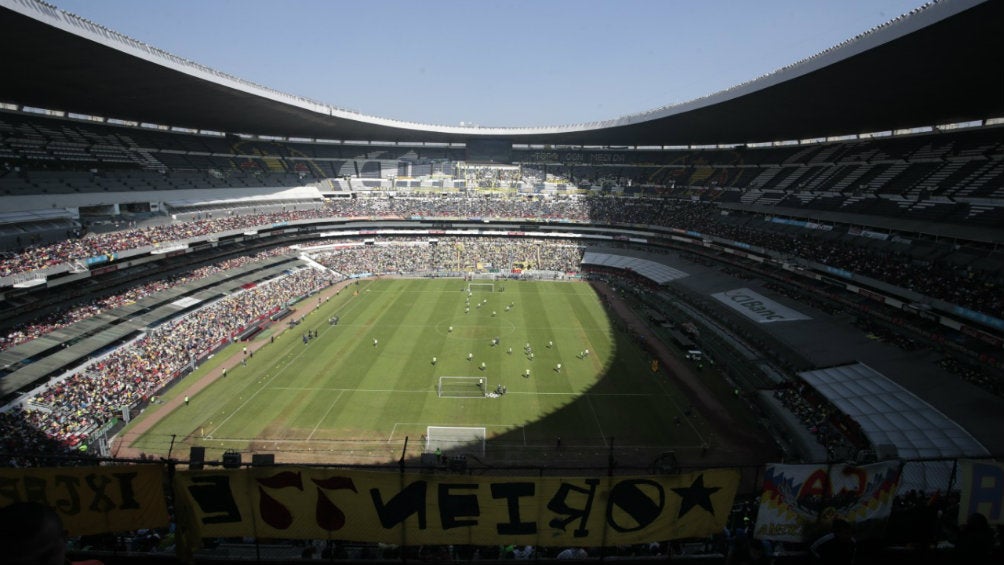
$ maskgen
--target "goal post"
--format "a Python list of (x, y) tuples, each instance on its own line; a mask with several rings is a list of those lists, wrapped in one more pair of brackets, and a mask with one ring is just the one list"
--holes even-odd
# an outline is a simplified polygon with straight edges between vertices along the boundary
[(476, 453), (483, 456), (485, 452), (486, 436), (486, 427), (427, 426), (425, 451), (430, 453), (438, 451), (444, 454)]
[(437, 385), (437, 393), (440, 398), (467, 398), (482, 397), (486, 396), (487, 385), (485, 381), (484, 377), (468, 376), (440, 376)]
[(497, 279), (497, 273), (483, 273), (471, 272), (467, 275), (468, 279), (467, 292), (480, 291), (495, 292), (495, 285), (494, 283)]

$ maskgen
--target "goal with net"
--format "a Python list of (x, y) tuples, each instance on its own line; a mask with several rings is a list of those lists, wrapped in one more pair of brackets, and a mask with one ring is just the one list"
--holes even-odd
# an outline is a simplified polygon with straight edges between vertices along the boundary
[(495, 293), (495, 284), (490, 282), (470, 282), (467, 286), (467, 292), (488, 292)]
[(467, 292), (477, 291), (488, 292), (495, 292), (495, 282), (497, 278), (497, 273), (480, 273), (470, 272), (468, 275), (468, 279)]
[(444, 454), (475, 453), (483, 456), (485, 452), (486, 432), (486, 427), (463, 427), (427, 426), (425, 451), (434, 453), (438, 450)]
[(486, 390), (487, 386), (484, 377), (466, 376), (440, 376), (437, 388), (439, 398), (463, 398), (482, 397), (486, 396)]

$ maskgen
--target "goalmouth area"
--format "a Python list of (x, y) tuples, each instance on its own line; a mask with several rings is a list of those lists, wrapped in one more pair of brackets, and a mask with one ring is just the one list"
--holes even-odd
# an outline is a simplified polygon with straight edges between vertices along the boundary
[[(215, 375), (213, 383), (173, 409), (153, 403), (139, 419), (157, 419), (150, 429), (138, 435), (130, 424), (119, 436), (122, 442), (149, 455), (185, 457), (190, 446), (204, 447), (207, 460), (219, 460), (224, 452), (270, 453), (281, 463), (389, 463), (437, 452), (449, 457), (469, 457), (488, 464), (511, 465), (542, 464), (557, 461), (587, 465), (606, 464), (611, 446), (623, 457), (647, 463), (670, 451), (679, 459), (698, 458), (716, 442), (707, 420), (695, 412), (666, 372), (653, 372), (650, 356), (608, 315), (591, 285), (582, 282), (466, 281), (459, 279), (382, 279), (353, 282), (325, 301), (293, 328), (284, 322), (255, 337), (262, 346), (248, 359), (240, 343), (230, 346), (163, 395), (164, 400), (187, 395), (190, 384)], [(220, 376), (220, 360), (243, 357), (242, 361)], [(474, 285), (493, 284), (492, 292), (478, 292)], [(326, 322), (338, 315), (338, 325)]]

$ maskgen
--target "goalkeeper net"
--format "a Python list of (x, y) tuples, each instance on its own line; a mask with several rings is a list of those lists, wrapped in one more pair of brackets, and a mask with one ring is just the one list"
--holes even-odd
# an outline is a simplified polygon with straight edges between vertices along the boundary
[(495, 283), (482, 283), (470, 282), (467, 287), (467, 292), (479, 291), (480, 292), (495, 292)]
[(484, 397), (487, 386), (483, 377), (467, 376), (440, 376), (438, 383), (437, 390), (439, 398), (461, 398)]

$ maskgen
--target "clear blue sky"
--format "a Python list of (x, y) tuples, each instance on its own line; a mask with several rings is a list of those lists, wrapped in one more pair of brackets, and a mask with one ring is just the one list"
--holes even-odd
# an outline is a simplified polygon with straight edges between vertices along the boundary
[(58, 7), (175, 54), (258, 84), (370, 115), (433, 124), (458, 125), (461, 121), (486, 126), (527, 126), (569, 124), (612, 118), (704, 96), (756, 77), (826, 49), (923, 4), (921, 0), (425, 0), (47, 0)]

